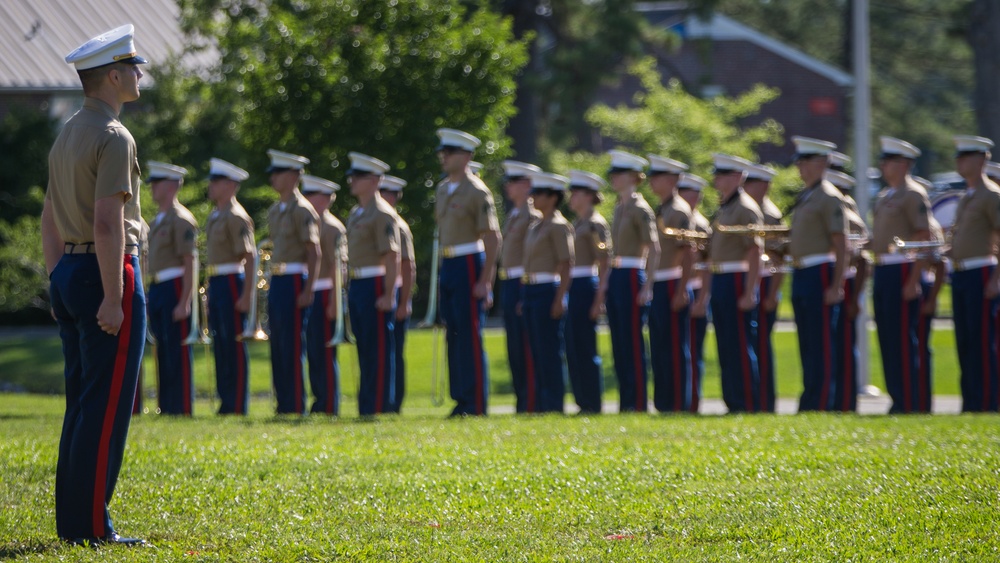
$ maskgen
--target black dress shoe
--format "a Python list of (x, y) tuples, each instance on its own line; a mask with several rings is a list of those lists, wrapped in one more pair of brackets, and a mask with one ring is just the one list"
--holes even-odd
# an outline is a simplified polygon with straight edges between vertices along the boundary
[(127, 547), (135, 547), (148, 545), (145, 540), (137, 538), (125, 538), (115, 533), (109, 536), (98, 538), (63, 538), (63, 541), (77, 546), (94, 547), (105, 545), (123, 545)]

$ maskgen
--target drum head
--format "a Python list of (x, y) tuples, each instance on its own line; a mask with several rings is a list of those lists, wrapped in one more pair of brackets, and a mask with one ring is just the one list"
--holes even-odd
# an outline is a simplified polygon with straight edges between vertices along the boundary
[(954, 225), (959, 201), (964, 194), (964, 190), (950, 190), (934, 197), (931, 202), (931, 213), (944, 230), (951, 229)]

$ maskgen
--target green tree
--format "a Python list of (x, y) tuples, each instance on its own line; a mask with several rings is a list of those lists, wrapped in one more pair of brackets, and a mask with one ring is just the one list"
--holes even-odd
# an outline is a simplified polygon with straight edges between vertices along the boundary
[(55, 136), (55, 123), (42, 111), (22, 107), (12, 109), (0, 125), (0, 220), (12, 222), (25, 215), (39, 215), (41, 211), (41, 202), (28, 194), (32, 188), (46, 185), (48, 176), (48, 153)]
[[(721, 152), (756, 159), (755, 146), (764, 143), (781, 142), (783, 129), (776, 121), (766, 120), (758, 126), (742, 128), (738, 125), (743, 118), (757, 114), (762, 106), (778, 97), (778, 90), (759, 85), (738, 97), (719, 96), (708, 100), (698, 98), (686, 92), (675, 79), (664, 85), (652, 59), (643, 59), (631, 65), (628, 72), (639, 80), (642, 89), (635, 96), (633, 106), (611, 107), (597, 104), (586, 113), (586, 120), (605, 136), (615, 139), (626, 149), (640, 154), (653, 153), (666, 155), (690, 164), (692, 172), (710, 179), (712, 167), (712, 152)], [(604, 174), (609, 164), (606, 156), (552, 150), (547, 156), (547, 163), (554, 169), (563, 171), (569, 168), (578, 168)], [(796, 187), (796, 182), (786, 180), (784, 173), (775, 187), (776, 199), (780, 206)], [(714, 190), (708, 189), (702, 206), (710, 213), (718, 203)], [(613, 202), (606, 201), (604, 211), (608, 211)]]

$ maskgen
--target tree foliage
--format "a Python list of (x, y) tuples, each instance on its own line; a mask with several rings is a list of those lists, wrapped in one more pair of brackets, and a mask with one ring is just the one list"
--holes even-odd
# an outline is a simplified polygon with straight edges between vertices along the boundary
[(48, 153), (55, 136), (55, 124), (45, 112), (22, 107), (12, 109), (0, 125), (0, 221), (15, 221), (23, 215), (39, 215), (41, 211), (41, 202), (36, 198), (31, 197), (29, 192), (34, 188), (46, 186), (48, 174)]

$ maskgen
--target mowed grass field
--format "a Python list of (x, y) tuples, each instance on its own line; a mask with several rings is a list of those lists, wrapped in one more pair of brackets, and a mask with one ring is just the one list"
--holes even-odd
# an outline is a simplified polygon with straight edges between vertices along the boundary
[[(1000, 560), (1000, 417), (989, 415), (876, 417), (849, 415), (749, 416), (634, 415), (572, 416), (494, 416), (478, 419), (444, 419), (451, 402), (436, 406), (431, 400), (432, 331), (413, 331), (408, 341), (409, 389), (403, 415), (362, 422), (356, 416), (357, 367), (352, 348), (343, 348), (345, 397), (342, 417), (274, 417), (266, 344), (253, 344), (252, 414), (244, 419), (214, 416), (214, 385), (202, 348), (197, 351), (196, 383), (200, 397), (192, 420), (147, 414), (134, 419), (112, 511), (119, 532), (148, 538), (153, 547), (84, 549), (61, 545), (55, 538), (53, 486), (63, 404), (60, 395), (0, 393), (0, 560), (55, 561), (986, 561)], [(23, 335), (0, 339), (0, 380), (9, 386), (58, 386), (63, 365), (57, 337)], [(793, 398), (802, 390), (794, 332), (775, 333), (779, 395)], [(935, 393), (956, 394), (958, 377), (951, 331), (935, 332)], [(485, 340), (491, 360), (493, 404), (512, 405), (502, 331), (489, 330)], [(705, 396), (720, 397), (715, 346), (710, 332), (706, 348)], [(600, 343), (606, 364), (607, 400), (616, 399), (606, 334)], [(883, 384), (873, 334), (872, 383)], [(146, 393), (154, 391), (152, 375), (146, 379)]]
[[(7, 394), (0, 397), (0, 559), (32, 561), (971, 561), (1000, 560), (1000, 419), (993, 415), (878, 417), (835, 415), (697, 417), (640, 415), (492, 417), (462, 420), (415, 414), (363, 423), (354, 419), (251, 417), (245, 420), (201, 415), (189, 420), (145, 415), (133, 421), (122, 475), (111, 507), (119, 532), (148, 538), (152, 547), (87, 549), (61, 545), (55, 538), (52, 498), (61, 409), (58, 397)], [(253, 405), (258, 414), (268, 407), (259, 400)]]

